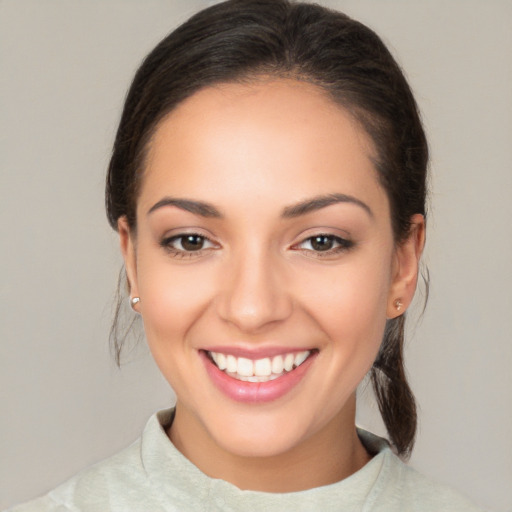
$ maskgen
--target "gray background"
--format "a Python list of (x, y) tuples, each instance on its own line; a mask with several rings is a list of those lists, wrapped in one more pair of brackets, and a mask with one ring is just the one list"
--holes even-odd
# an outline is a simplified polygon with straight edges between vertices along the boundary
[[(137, 437), (152, 411), (171, 405), (174, 396), (143, 346), (132, 352), (120, 372), (109, 356), (108, 339), (112, 303), (120, 262), (115, 235), (108, 229), (103, 208), (104, 174), (125, 91), (140, 60), (172, 27), (209, 2), (196, 0), (4, 0), (0, 4), (0, 232), (2, 278), (0, 282), (0, 508), (47, 491), (78, 470), (119, 450)], [(512, 2), (496, 0), (335, 0), (323, 4), (334, 6), (370, 25), (381, 34), (405, 69), (421, 106), (432, 147), (432, 203), (425, 260), (431, 271), (431, 295), (426, 314), (411, 333), (407, 356), (411, 381), (421, 408), (420, 432), (411, 464), (430, 476), (451, 484), (480, 504), (498, 511), (512, 510), (512, 226)], [(358, 422), (381, 433), (382, 427), (369, 397), (363, 392)]]

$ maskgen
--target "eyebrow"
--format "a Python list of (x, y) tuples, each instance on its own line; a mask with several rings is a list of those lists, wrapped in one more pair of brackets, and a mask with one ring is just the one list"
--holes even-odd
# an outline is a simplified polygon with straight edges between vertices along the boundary
[(336, 194), (331, 194), (316, 196), (287, 207), (283, 209), (282, 216), (284, 218), (294, 218), (311, 212), (316, 211), (331, 205), (339, 203), (349, 203), (357, 205), (366, 211), (369, 216), (373, 218), (374, 216), (372, 211), (368, 205), (362, 201), (350, 195), (335, 193)]
[(156, 210), (166, 206), (174, 206), (197, 215), (210, 218), (222, 218), (221, 214), (212, 204), (201, 201), (168, 197), (164, 197), (149, 209), (148, 215)]
[[(367, 204), (360, 200), (350, 195), (337, 193), (317, 196), (304, 200), (284, 208), (281, 215), (284, 218), (295, 218), (332, 205), (340, 203), (349, 203), (357, 205), (367, 212), (368, 215), (373, 218), (373, 212)], [(150, 208), (148, 215), (162, 207), (173, 206), (200, 216), (210, 218), (223, 218), (223, 216), (216, 207), (209, 203), (201, 201), (181, 198), (164, 197)]]

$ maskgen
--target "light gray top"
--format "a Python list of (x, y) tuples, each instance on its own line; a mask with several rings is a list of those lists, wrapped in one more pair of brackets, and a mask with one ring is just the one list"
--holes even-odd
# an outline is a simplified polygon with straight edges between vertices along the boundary
[(475, 512), (479, 510), (463, 497), (446, 486), (432, 482), (404, 464), (391, 451), (386, 441), (362, 430), (357, 431), (369, 453), (377, 453), (363, 468), (342, 481), (329, 485), (298, 492), (277, 494), (241, 490), (228, 482), (206, 476), (177, 450), (166, 435), (164, 428), (172, 419), (173, 409), (160, 411), (150, 418), (141, 437), (130, 446), (114, 456), (83, 471), (43, 497), (13, 508), (8, 512), (178, 512), (248, 511), (269, 512), (331, 511), (448, 512)]

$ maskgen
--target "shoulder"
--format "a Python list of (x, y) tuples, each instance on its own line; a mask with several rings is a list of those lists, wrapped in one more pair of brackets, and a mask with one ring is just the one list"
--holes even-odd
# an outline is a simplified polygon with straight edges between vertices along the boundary
[(461, 494), (450, 487), (435, 481), (425, 476), (406, 464), (391, 451), (388, 441), (358, 427), (358, 434), (363, 444), (369, 453), (376, 455), (375, 460), (380, 460), (379, 472), (367, 496), (368, 510), (383, 512), (391, 511), (400, 512), (484, 512)]
[(72, 510), (65, 505), (56, 503), (47, 495), (26, 503), (21, 504), (8, 509), (4, 512), (68, 512)]
[(113, 456), (82, 471), (44, 496), (14, 507), (5, 512), (60, 512), (98, 510), (105, 510), (105, 506), (111, 503), (114, 496), (116, 502), (122, 501), (122, 496), (133, 495), (133, 490), (143, 488), (148, 483), (140, 455), (140, 439), (130, 446)]
[[(163, 428), (172, 418), (173, 410), (164, 410), (153, 415), (148, 421), (141, 437), (122, 451), (82, 471), (44, 496), (32, 501), (11, 508), (7, 512), (103, 512), (107, 510), (111, 512), (144, 511), (158, 512), (171, 509), (164, 507), (160, 490), (155, 482), (154, 467), (168, 475), (165, 461), (169, 458), (170, 444)], [(172, 488), (174, 494), (173, 483), (166, 480), (166, 484)]]
[(375, 510), (386, 510), (420, 512), (483, 512), (476, 506), (468, 499), (450, 487), (430, 479), (404, 463), (389, 450), (386, 454), (380, 477), (374, 488)]

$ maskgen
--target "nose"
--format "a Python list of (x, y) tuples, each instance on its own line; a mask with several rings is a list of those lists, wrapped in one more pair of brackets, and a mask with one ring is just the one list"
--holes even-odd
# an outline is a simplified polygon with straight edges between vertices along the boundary
[(258, 249), (251, 250), (247, 248), (227, 262), (225, 274), (222, 278), (221, 292), (217, 301), (217, 310), (220, 317), (225, 321), (234, 325), (241, 331), (247, 333), (257, 333), (269, 326), (283, 321), (290, 317), (293, 307), (293, 301), (287, 290), (284, 262), (278, 261), (279, 257)]

